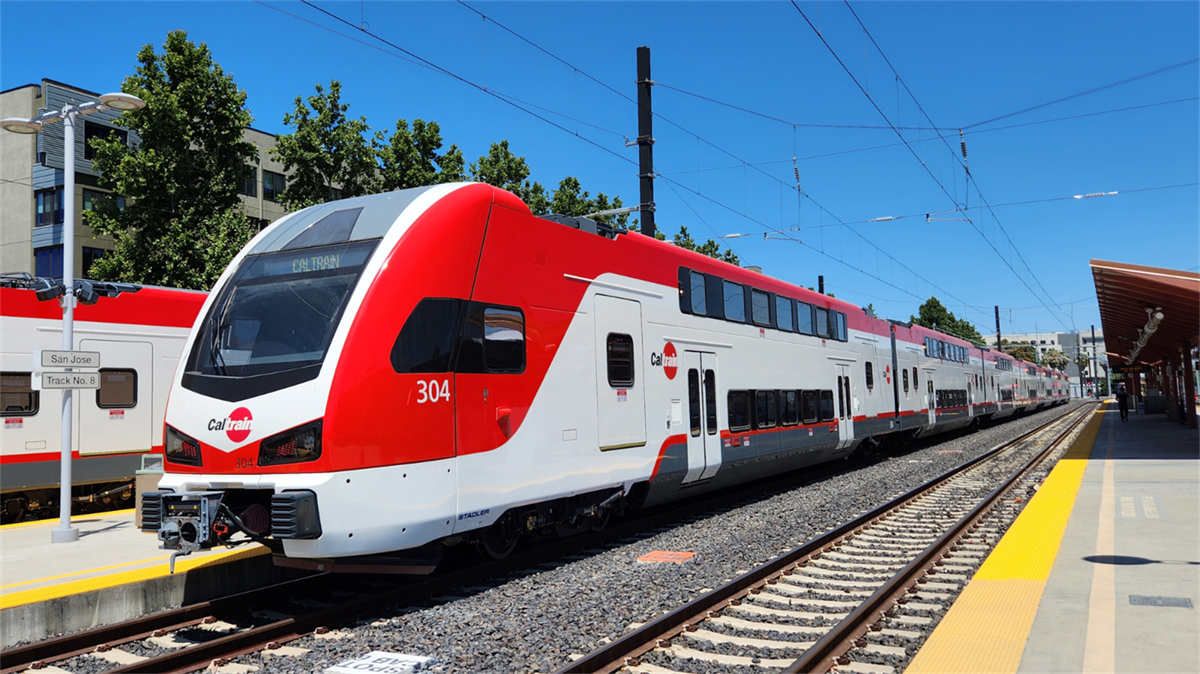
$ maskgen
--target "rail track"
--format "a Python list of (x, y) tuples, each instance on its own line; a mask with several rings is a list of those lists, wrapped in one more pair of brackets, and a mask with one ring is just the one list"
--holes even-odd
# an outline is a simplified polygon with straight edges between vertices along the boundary
[[(331, 629), (398, 605), (412, 605), (445, 595), (458, 588), (476, 587), (490, 578), (507, 576), (552, 561), (645, 536), (682, 521), (827, 479), (848, 470), (847, 464), (836, 463), (656, 509), (631, 520), (614, 524), (604, 531), (584, 534), (518, 552), (503, 560), (452, 566), (424, 579), (405, 579), (319, 574), (226, 597), (3, 651), (0, 655), (0, 674), (22, 671), (90, 654), (99, 660), (88, 671), (105, 670), (101, 662), (117, 667), (110, 672), (191, 672), (255, 651), (273, 650), (309, 634), (337, 636)], [(1011, 442), (1019, 442), (1060, 421), (1061, 417)], [(850, 581), (838, 586), (851, 592), (862, 592)], [(854, 467), (885, 459), (878, 456), (859, 461)], [(735, 627), (740, 624), (731, 615), (722, 624)], [(948, 438), (939, 437), (927, 442), (936, 444)], [(715, 597), (723, 588), (704, 597)]]
[(892, 674), (913, 655), (937, 617), (946, 610), (1021, 509), (1028, 493), (1035, 490), (1048, 460), (1096, 409), (1094, 404), (1038, 427), (804, 544), (559, 669), (557, 674), (573, 674), (621, 671), (648, 674), (729, 671), (759, 667), (794, 672), (852, 671), (861, 674)]

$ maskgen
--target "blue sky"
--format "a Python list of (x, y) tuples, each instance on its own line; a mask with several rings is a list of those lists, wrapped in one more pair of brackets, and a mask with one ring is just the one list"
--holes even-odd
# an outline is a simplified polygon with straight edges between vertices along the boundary
[[(537, 180), (550, 187), (569, 174), (580, 178), (586, 190), (637, 199), (636, 150), (624, 144), (636, 135), (636, 107), (588, 76), (635, 98), (635, 49), (648, 44), (653, 56), (655, 122), (658, 224), (669, 235), (684, 225), (698, 238), (745, 233), (728, 241), (746, 263), (791, 282), (815, 287), (818, 273), (837, 296), (904, 320), (931, 294), (987, 332), (993, 331), (992, 305), (1000, 305), (1004, 333), (1099, 326), (1089, 257), (1192, 270), (1200, 264), (1198, 177), (1200, 66), (1194, 63), (986, 124), (980, 122), (1200, 58), (1200, 3), (1009, 3), (799, 2), (820, 37), (790, 2), (556, 3), (471, 2), (492, 23), (460, 3), (315, 2), (351, 27), (299, 2), (48, 3), (0, 1), (0, 90), (50, 78), (97, 91), (115, 90), (134, 69), (137, 49), (179, 28), (209, 45), (218, 61), (248, 93), (255, 128), (284, 134), (283, 114), (316, 84), (341, 79), (345, 101), (375, 129), (392, 128), (397, 118), (435, 120), (471, 160), (502, 138), (527, 159)], [(451, 77), (414, 65), (358, 27), (492, 91), (513, 97), (566, 132)], [(777, 122), (691, 97), (667, 85), (775, 117)], [(960, 126), (964, 129), (972, 184), (957, 159)], [(493, 23), (515, 31), (573, 66), (569, 68)], [(1119, 195), (1075, 200), (1072, 195), (1112, 191)], [(797, 200), (793, 155), (806, 198)], [(946, 138), (929, 129), (917, 102)], [(805, 125), (865, 126), (877, 128), (825, 128)], [(888, 124), (904, 127), (903, 142)]]

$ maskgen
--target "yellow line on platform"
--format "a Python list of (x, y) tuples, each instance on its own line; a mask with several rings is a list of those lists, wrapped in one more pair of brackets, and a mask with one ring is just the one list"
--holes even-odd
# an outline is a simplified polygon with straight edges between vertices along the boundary
[(36, 583), (41, 583), (84, 574), (93, 573), (124, 567), (169, 559), (169, 555), (116, 564), (110, 566), (84, 570), (43, 578), (36, 579), (0, 586), (0, 590), (8, 589), (14, 587)]
[[(4, 530), (42, 525), (43, 526), (56, 525), (61, 521), (57, 518), (49, 519), (15, 523), (4, 525), (0, 525), (0, 530)], [(72, 516), (71, 521), (78, 521), (89, 519), (101, 518), (114, 515), (120, 515), (134, 512), (134, 508)]]
[[(4, 595), (0, 595), (0, 610), (59, 598), (132, 583), (141, 582), (170, 575), (166, 562), (154, 566), (78, 580)], [(208, 566), (240, 560), (271, 553), (268, 548), (252, 543), (251, 547), (228, 551), (204, 557), (191, 559), (183, 558), (176, 563), (176, 573), (180, 574)]]
[(1023, 511), (985, 561), (907, 668), (904, 674), (981, 673), (1016, 673), (1048, 577), (1056, 556), (1105, 413), (1098, 410), (1063, 458), (1058, 463)]

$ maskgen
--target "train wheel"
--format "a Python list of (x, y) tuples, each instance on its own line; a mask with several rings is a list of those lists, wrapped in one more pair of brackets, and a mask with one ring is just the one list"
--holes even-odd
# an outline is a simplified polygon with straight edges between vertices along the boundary
[(611, 511), (606, 509), (603, 514), (597, 517), (593, 518), (590, 524), (590, 529), (595, 532), (599, 532), (606, 528), (610, 520), (611, 515)]
[(485, 559), (502, 559), (508, 557), (516, 548), (520, 535), (520, 530), (516, 524), (515, 519), (506, 514), (499, 520), (485, 530), (475, 544), (477, 552)]
[(3, 506), (0, 510), (0, 523), (5, 525), (14, 523), (20, 521), (25, 515), (26, 511), (24, 501), (16, 498), (3, 504)]

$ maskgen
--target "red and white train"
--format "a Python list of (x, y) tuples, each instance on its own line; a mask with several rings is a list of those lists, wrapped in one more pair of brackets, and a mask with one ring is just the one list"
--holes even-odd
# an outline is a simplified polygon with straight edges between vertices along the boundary
[[(79, 391), (73, 404), (73, 492), (75, 500), (88, 503), (132, 504), (134, 474), (140, 467), (140, 455), (161, 450), (167, 395), (187, 336), (206, 297), (206, 293), (144, 286), (138, 293), (126, 293), (75, 308), (74, 348), (100, 353), (100, 389)], [(0, 437), (0, 522), (11, 523), (28, 514), (58, 512), (61, 447), (61, 391), (37, 389), (37, 375), (41, 365), (33, 361), (37, 350), (61, 348), (62, 329), (61, 310), (57, 302), (38, 302), (32, 290), (0, 287), (0, 416), (4, 417)]]
[(634, 233), (615, 234), (585, 218), (536, 217), (511, 193), (482, 184), (453, 184), (341, 200), (297, 211), (264, 230), (238, 255), (212, 291), (188, 340), (166, 411), (166, 473), (157, 493), (145, 496), (144, 529), (157, 531), (164, 547), (184, 553), (225, 543), (238, 531), (272, 546), (291, 564), (343, 570), (362, 560), (435, 559), (446, 544), (473, 542), (493, 556), (507, 555), (523, 532), (568, 532), (601, 525), (611, 509), (655, 504), (935, 433), (1067, 401), (1065, 378), (920, 326), (872, 318), (857, 306)]

